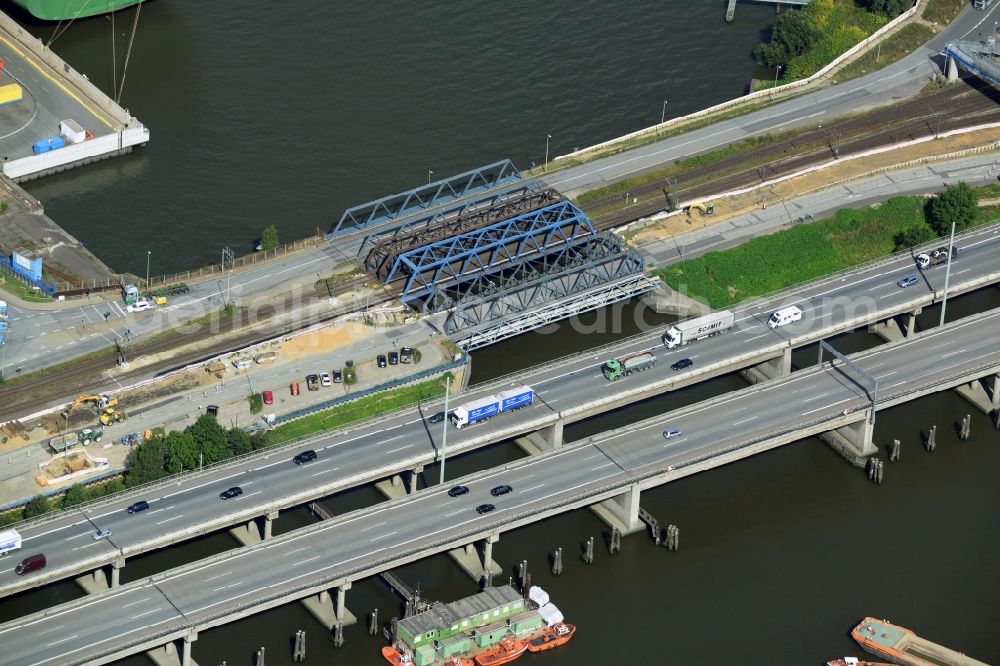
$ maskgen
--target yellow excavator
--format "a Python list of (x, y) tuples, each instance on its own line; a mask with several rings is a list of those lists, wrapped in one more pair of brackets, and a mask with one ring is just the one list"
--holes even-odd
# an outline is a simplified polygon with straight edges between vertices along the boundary
[(709, 216), (714, 215), (714, 204), (711, 202), (706, 202), (702, 203), (697, 203), (690, 206), (686, 209), (689, 217), (693, 211), (698, 209), (702, 216)]
[(118, 399), (106, 394), (99, 395), (79, 395), (70, 406), (68, 412), (72, 412), (81, 404), (91, 401), (98, 410), (104, 410), (109, 407), (115, 407), (118, 403)]

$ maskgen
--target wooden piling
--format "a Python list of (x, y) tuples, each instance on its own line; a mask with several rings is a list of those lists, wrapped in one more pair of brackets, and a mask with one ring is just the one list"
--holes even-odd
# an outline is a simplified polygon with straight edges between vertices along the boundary
[(593, 564), (594, 560), (594, 537), (589, 537), (587, 541), (584, 544), (583, 552), (582, 557), (583, 561), (588, 564)]
[(563, 569), (562, 556), (562, 548), (560, 547), (555, 550), (553, 554), (552, 563), (552, 574), (556, 576), (561, 575)]
[(612, 554), (619, 551), (621, 547), (621, 533), (618, 527), (613, 527), (609, 540), (609, 553)]
[(265, 666), (265, 647), (262, 646), (258, 651), (256, 657), (256, 666)]
[(378, 629), (378, 610), (376, 607), (370, 615), (369, 624), (369, 634), (373, 636), (377, 635)]
[(335, 647), (341, 647), (344, 645), (343, 626), (342, 624), (337, 624), (334, 628), (334, 634), (332, 640)]
[(305, 644), (305, 632), (302, 630), (298, 630), (295, 635), (295, 645), (293, 655), (293, 662), (304, 662), (306, 657)]

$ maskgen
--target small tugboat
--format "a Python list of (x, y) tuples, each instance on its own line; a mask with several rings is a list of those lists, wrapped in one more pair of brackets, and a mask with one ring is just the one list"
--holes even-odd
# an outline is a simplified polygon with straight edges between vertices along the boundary
[(443, 666), (475, 666), (473, 659), (468, 659), (456, 657), (453, 657), (448, 659), (444, 662)]
[(386, 646), (381, 649), (382, 656), (391, 664), (395, 666), (412, 666), (413, 662), (412, 656), (407, 652), (400, 652), (395, 646)]
[(892, 664), (885, 662), (880, 662), (862, 661), (855, 657), (844, 657), (846, 658), (836, 659), (826, 662), (826, 666), (893, 666)]
[(480, 666), (497, 666), (511, 662), (521, 657), (528, 648), (528, 644), (526, 642), (514, 639), (510, 637), (505, 637), (493, 648), (475, 656), (475, 662)]
[(538, 652), (551, 649), (567, 642), (572, 638), (576, 630), (576, 626), (562, 622), (560, 622), (548, 628), (542, 633), (530, 639), (527, 645), (527, 649), (532, 652)]

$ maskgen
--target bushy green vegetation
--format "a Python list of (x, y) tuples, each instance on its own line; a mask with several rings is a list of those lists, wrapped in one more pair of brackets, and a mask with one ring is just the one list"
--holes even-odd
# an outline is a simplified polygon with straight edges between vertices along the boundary
[(787, 11), (781, 14), (776, 21), (770, 42), (760, 44), (754, 52), (760, 65), (773, 69), (782, 67), (781, 80), (786, 82), (810, 76), (884, 25), (888, 20), (884, 13), (874, 13), (856, 5), (852, 0), (815, 0), (797, 12)]
[(279, 245), (279, 238), (278, 231), (275, 225), (273, 224), (263, 230), (261, 237), (261, 249), (264, 251), (271, 251), (276, 249)]
[(909, 23), (881, 42), (881, 46), (871, 48), (840, 70), (836, 76), (837, 81), (843, 81), (858, 77), (897, 61), (912, 52), (932, 38), (935, 34), (933, 29), (921, 23)]
[(262, 394), (258, 393), (254, 393), (248, 397), (249, 406), (251, 414), (256, 414), (262, 411), (263, 407), (263, 399)]
[(700, 258), (673, 265), (656, 273), (669, 287), (704, 301), (714, 308), (724, 308), (746, 299), (771, 293), (790, 286), (862, 264), (949, 233), (952, 219), (956, 220), (956, 230), (987, 222), (996, 211), (978, 209), (978, 191), (961, 182), (956, 186), (947, 188), (940, 196), (927, 200), (921, 197), (895, 197), (882, 204), (859, 210), (842, 209), (832, 217), (809, 224), (802, 224), (769, 236), (759, 237), (730, 250), (709, 253)]
[(923, 12), (923, 18), (928, 21), (935, 22), (944, 25), (949, 24), (965, 7), (969, 5), (969, 0), (929, 0)]
[(308, 435), (337, 428), (358, 421), (415, 404), (420, 401), (442, 396), (445, 391), (445, 377), (451, 374), (447, 373), (441, 377), (379, 393), (292, 421), (275, 429), (269, 433), (271, 442), (280, 443)]

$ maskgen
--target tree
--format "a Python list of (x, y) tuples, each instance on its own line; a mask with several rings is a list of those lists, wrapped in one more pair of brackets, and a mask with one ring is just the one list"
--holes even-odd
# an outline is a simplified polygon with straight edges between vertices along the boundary
[(254, 448), (250, 435), (240, 428), (231, 428), (227, 433), (227, 443), (228, 449), (231, 455), (236, 456), (243, 455), (252, 452)]
[(806, 16), (801, 11), (788, 11), (779, 14), (775, 21), (770, 43), (760, 43), (755, 50), (755, 57), (760, 65), (770, 68), (785, 66), (795, 57), (803, 54), (810, 49), (817, 39), (817, 35), (810, 25)]
[(172, 475), (186, 470), (195, 469), (199, 466), (199, 451), (194, 436), (186, 431), (171, 431), (164, 439), (164, 447), (166, 454), (166, 470)]
[(947, 187), (945, 191), (929, 202), (927, 212), (927, 221), (940, 237), (949, 234), (954, 221), (956, 233), (962, 232), (975, 223), (978, 213), (978, 194), (963, 181), (954, 186)]
[(272, 224), (263, 230), (261, 240), (261, 249), (265, 251), (275, 250), (278, 247), (279, 243), (278, 231), (275, 225)]
[(913, 0), (859, 0), (859, 4), (870, 12), (883, 14), (888, 17), (893, 18), (910, 8), (913, 4)]
[(205, 413), (191, 426), (186, 430), (193, 436), (198, 451), (203, 457), (203, 464), (208, 465), (230, 457), (226, 432), (213, 415)]
[(160, 479), (167, 475), (166, 466), (167, 453), (162, 438), (155, 437), (140, 444), (131, 450), (126, 463), (126, 485), (130, 488)]
[(74, 484), (65, 493), (62, 500), (62, 507), (65, 508), (71, 507), (82, 503), (86, 501), (90, 498), (90, 492), (80, 484)]
[(32, 498), (23, 511), (24, 518), (26, 519), (42, 515), (51, 510), (50, 500), (45, 495), (39, 494)]
[(910, 228), (902, 232), (897, 233), (894, 238), (895, 246), (896, 251), (905, 250), (932, 240), (937, 237), (932, 228), (923, 222), (918, 225)]

